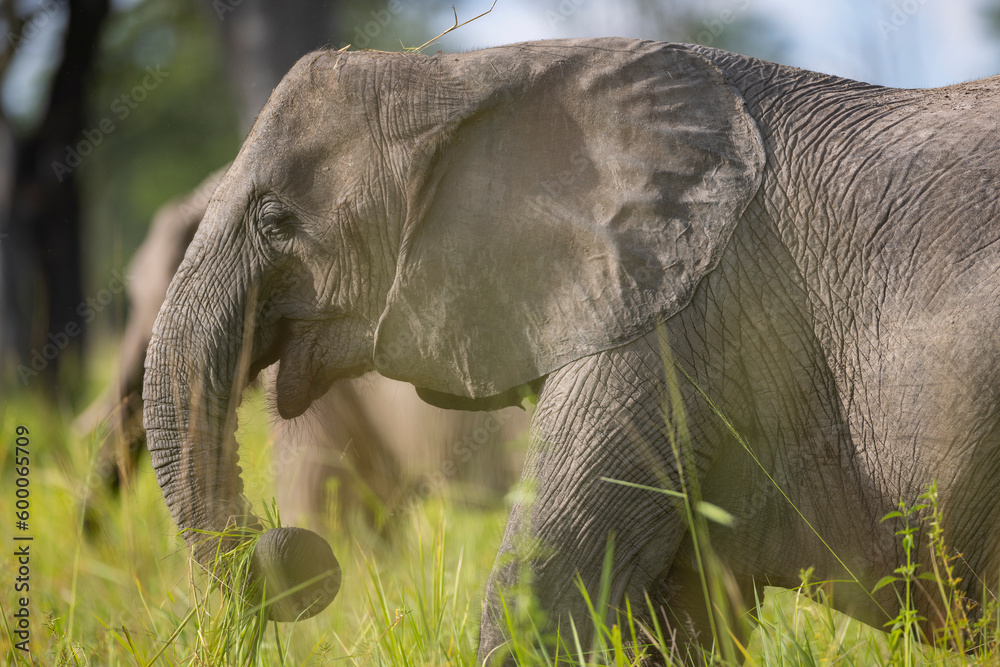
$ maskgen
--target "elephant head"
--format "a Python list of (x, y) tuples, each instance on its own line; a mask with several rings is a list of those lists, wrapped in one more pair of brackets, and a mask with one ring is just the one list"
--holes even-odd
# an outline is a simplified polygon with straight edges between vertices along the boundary
[[(280, 360), (275, 401), (284, 419), (299, 415), (336, 380), (372, 371), (414, 384), (426, 397), (489, 406), (568, 362), (636, 339), (688, 303), (699, 279), (714, 268), (739, 217), (759, 186), (764, 157), (756, 126), (719, 68), (686, 47), (623, 40), (538, 42), (458, 55), (319, 52), (302, 58), (277, 87), (217, 190), (167, 295), (148, 351), (144, 393), (147, 440), (164, 497), (199, 561), (207, 564), (219, 545), (203, 533), (255, 522), (242, 498), (233, 417), (245, 383), (263, 367)], [(326, 543), (306, 531), (290, 529), (257, 556), (287, 586), (336, 567)], [(340, 579), (337, 572), (299, 596), (281, 618), (315, 613), (332, 599)]]

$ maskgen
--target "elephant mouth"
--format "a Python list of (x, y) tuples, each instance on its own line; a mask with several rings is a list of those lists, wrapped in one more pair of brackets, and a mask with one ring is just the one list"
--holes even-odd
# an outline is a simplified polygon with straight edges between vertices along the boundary
[(315, 370), (311, 367), (301, 365), (296, 357), (283, 356), (279, 364), (276, 385), (276, 401), (278, 412), (283, 419), (293, 419), (304, 413), (316, 398), (322, 396), (329, 387), (329, 383), (324, 387), (314, 377)]
[(262, 353), (258, 358), (252, 361), (249, 367), (247, 379), (247, 384), (253, 383), (264, 369), (279, 361), (289, 338), (290, 327), (288, 325), (287, 320), (281, 319), (276, 325), (276, 332), (270, 345)]
[(282, 356), (278, 369), (275, 395), (278, 412), (283, 419), (293, 419), (301, 415), (318, 399), (328, 392), (333, 383), (339, 380), (359, 377), (370, 370), (364, 365), (322, 372), (311, 367), (300, 370), (294, 363), (290, 363)]
[(357, 365), (346, 367), (332, 367), (316, 360), (315, 347), (287, 336), (278, 356), (279, 364), (275, 388), (275, 395), (278, 412), (283, 419), (293, 419), (303, 414), (313, 402), (323, 396), (336, 380), (358, 377), (370, 369), (364, 365)]

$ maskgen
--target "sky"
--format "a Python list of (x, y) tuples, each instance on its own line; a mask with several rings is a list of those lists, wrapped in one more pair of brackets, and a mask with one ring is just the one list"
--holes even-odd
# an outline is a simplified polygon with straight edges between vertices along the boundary
[[(904, 87), (935, 87), (1000, 73), (1000, 38), (989, 35), (982, 8), (990, 2), (1000, 7), (1000, 0), (698, 0), (711, 24), (751, 16), (762, 19), (772, 29), (760, 40), (776, 39), (784, 48), (780, 59), (787, 64), (884, 85)], [(635, 11), (637, 0), (498, 0), (493, 12), (441, 39), (439, 49), (463, 50), (536, 39), (616, 35), (630, 37), (658, 38), (657, 30)], [(39, 39), (25, 40), (3, 89), (2, 104), (14, 118), (35, 109), (44, 89), (36, 75), (53, 65), (54, 45), (65, 22), (58, 11), (39, 13)], [(488, 9), (491, 0), (456, 0), (460, 22)], [(421, 0), (370, 0), (373, 11), (385, 10), (394, 1), (410, 11), (419, 11)], [(427, 22), (444, 30), (455, 21), (450, 7)], [(114, 8), (126, 8), (139, 0), (113, 0)], [(58, 5), (44, 0), (27, 0), (43, 7)], [(684, 0), (644, 0), (668, 5)]]
[[(774, 25), (778, 36), (787, 46), (784, 63), (884, 85), (907, 87), (933, 87), (1000, 73), (1000, 39), (988, 34), (981, 9), (986, 0), (709, 0), (702, 3), (709, 17), (755, 15)], [(631, 11), (635, 3), (604, 0), (501, 0), (490, 15), (468, 25), (442, 42), (448, 48), (475, 48), (517, 41), (562, 37), (611, 35), (654, 38), (653, 30)], [(488, 8), (491, 0), (467, 0), (459, 5), (461, 22)], [(450, 9), (437, 20), (444, 29), (454, 20)]]

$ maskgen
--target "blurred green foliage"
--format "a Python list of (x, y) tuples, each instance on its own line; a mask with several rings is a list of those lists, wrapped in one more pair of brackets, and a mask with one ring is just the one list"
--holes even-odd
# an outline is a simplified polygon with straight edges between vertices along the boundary
[(85, 292), (94, 293), (106, 285), (113, 269), (123, 268), (143, 238), (154, 211), (172, 197), (188, 192), (212, 171), (233, 158), (242, 140), (233, 94), (228, 83), (216, 21), (207, 4), (191, 0), (145, 0), (130, 8), (113, 13), (104, 29), (96, 77), (89, 90), (90, 128), (113, 127), (79, 167), (85, 211), (85, 262), (88, 269)]

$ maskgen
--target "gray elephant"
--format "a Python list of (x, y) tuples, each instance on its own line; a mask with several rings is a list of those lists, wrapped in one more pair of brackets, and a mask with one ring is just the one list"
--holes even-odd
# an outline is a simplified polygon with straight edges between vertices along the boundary
[[(461, 500), (482, 503), (498, 503), (516, 477), (508, 445), (527, 430), (526, 412), (514, 408), (487, 414), (440, 410), (421, 402), (408, 385), (384, 379), (335, 384), (307, 413), (294, 420), (271, 419), (276, 496), (283, 515), (310, 524), (321, 524), (331, 504), (337, 507), (340, 522), (348, 522), (358, 511), (370, 526), (384, 530), (402, 505), (425, 495), (446, 490)], [(163, 205), (154, 216), (147, 235), (127, 268), (130, 310), (117, 361), (116, 381), (76, 419), (76, 427), (83, 432), (103, 430), (105, 434), (98, 458), (94, 492), (117, 488), (132, 477), (144, 439), (141, 396), (144, 361), (153, 325), (170, 283), (228, 166), (209, 175), (194, 190)], [(87, 500), (86, 525), (91, 532), (101, 525), (92, 496)], [(327, 493), (336, 479), (336, 495)]]
[[(198, 559), (205, 563), (217, 545), (197, 540), (189, 530), (256, 523), (243, 504), (231, 415), (248, 377), (277, 360), (276, 407), (286, 419), (300, 414), (336, 380), (372, 371), (413, 384), (426, 401), (468, 409), (493, 408), (538, 393), (524, 477), (535, 481), (536, 496), (514, 507), (484, 601), (479, 658), (503, 653), (498, 596), (525, 565), (552, 624), (574, 617), (585, 646), (590, 625), (574, 577), (596, 590), (608, 537), (614, 535), (610, 606), (648, 596), (685, 640), (705, 639), (708, 625), (693, 541), (675, 497), (605, 480), (680, 490), (697, 478), (702, 498), (732, 513), (734, 524), (710, 526), (712, 545), (740, 589), (796, 585), (802, 567), (838, 584), (834, 604), (875, 625), (895, 613), (893, 591), (867, 592), (903, 559), (891, 525), (879, 518), (938, 478), (949, 544), (965, 557), (964, 592), (976, 599), (981, 582), (997, 582), (998, 434), (1000, 215), (999, 80), (986, 80), (935, 90), (887, 89), (701, 47), (609, 38), (528, 43), (461, 54), (315, 53), (301, 59), (275, 90), (218, 190), (156, 321), (144, 389), (148, 442), (164, 496)], [(291, 528), (265, 533), (258, 566), (290, 586), (334, 564), (328, 546), (314, 534)], [(335, 595), (336, 577), (302, 593), (273, 619), (313, 614)], [(687, 429), (689, 454), (675, 456), (671, 443)]]

